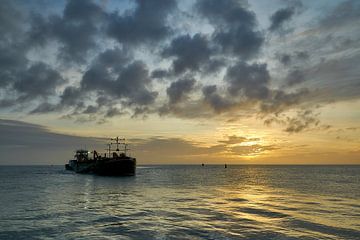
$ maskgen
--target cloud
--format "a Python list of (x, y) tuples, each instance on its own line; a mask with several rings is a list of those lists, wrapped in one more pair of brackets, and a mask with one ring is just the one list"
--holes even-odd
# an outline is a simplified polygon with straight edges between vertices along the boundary
[(266, 99), (269, 95), (269, 90), (267, 86), (270, 80), (270, 76), (266, 64), (255, 63), (251, 65), (245, 62), (240, 62), (228, 68), (225, 76), (225, 80), (229, 83), (228, 89), (229, 93), (233, 96), (237, 96), (242, 94), (248, 98), (259, 99)]
[(287, 86), (293, 86), (301, 83), (305, 81), (306, 81), (305, 75), (304, 74), (301, 70), (297, 69), (290, 71), (286, 78), (286, 82)]
[(249, 138), (241, 136), (232, 135), (228, 136), (228, 139), (224, 140), (220, 140), (219, 143), (222, 143), (228, 145), (238, 144), (242, 143), (258, 141), (261, 139), (257, 138)]
[(90, 149), (100, 149), (104, 143), (103, 139), (87, 137), (81, 137), (62, 134), (54, 133), (42, 126), (28, 123), (20, 121), (0, 119), (0, 148), (2, 153), (2, 157), (0, 160), (0, 164), (20, 164), (24, 165), (35, 164), (64, 164), (73, 157), (74, 151), (78, 148), (82, 148), (86, 146)]
[(320, 113), (313, 110), (315, 109), (306, 109), (304, 108), (297, 111), (289, 116), (284, 114), (278, 114), (268, 118), (264, 122), (265, 125), (271, 125), (275, 123), (284, 127), (284, 131), (291, 134), (298, 133), (305, 131), (325, 131), (329, 130), (332, 126), (327, 124), (321, 124), (319, 117)]
[(167, 77), (171, 75), (167, 70), (161, 69), (156, 69), (152, 71), (151, 74), (151, 78), (158, 79), (162, 79)]
[[(271, 17), (270, 30), (274, 32), (284, 30), (291, 21), (299, 31), (286, 37), (286, 45), (280, 45), (264, 33), (269, 30), (264, 24), (264, 15), (258, 26), (257, 11), (263, 7), (236, 0), (195, 0), (185, 4), (171, 0), (139, 1), (119, 4), (121, 10), (113, 12), (112, 4), (101, 4), (97, 1), (78, 0), (44, 6), (48, 11), (41, 9), (40, 4), (4, 1), (0, 5), (0, 108), (6, 115), (7, 111), (36, 114), (50, 113), (97, 121), (102, 118), (126, 115), (131, 117), (160, 114), (171, 114), (175, 117), (194, 118), (238, 119), (244, 116), (255, 116), (263, 119), (320, 104), (327, 104), (332, 101), (353, 100), (359, 97), (358, 65), (359, 61), (357, 23), (360, 19), (357, 11), (359, 4), (355, 1), (344, 1), (337, 5), (329, 12), (318, 12), (316, 8), (306, 13), (310, 21), (294, 17), (302, 10), (301, 1), (286, 1), (287, 5), (280, 7)], [(282, 63), (271, 61), (271, 55)], [(274, 8), (279, 5), (272, 2)], [(338, 31), (331, 31), (336, 26)]]
[[(278, 147), (271, 145), (264, 145), (259, 144), (249, 145), (232, 145), (235, 138), (242, 139), (240, 136), (231, 136), (231, 137), (211, 146), (204, 146), (200, 143), (178, 138), (153, 137), (146, 139), (132, 139), (133, 145), (132, 143), (133, 148), (138, 156), (149, 156), (150, 152), (153, 157), (149, 160), (158, 163), (169, 163), (175, 161), (180, 158), (182, 162), (197, 163), (206, 162), (204, 163), (213, 162), (223, 162), (227, 159), (235, 159), (239, 160), (240, 157), (252, 156), (262, 154), (263, 152), (276, 150)], [(256, 141), (259, 139), (247, 139), (252, 141)], [(221, 155), (221, 161), (218, 160)]]
[(241, 58), (242, 59), (248, 59), (254, 57), (259, 51), (264, 41), (264, 38), (261, 32), (256, 30), (257, 23), (255, 13), (246, 8), (245, 4), (238, 1), (232, 0), (221, 1), (213, 0), (198, 0), (196, 5), (200, 14), (208, 19), (212, 25), (214, 25), (215, 30), (213, 34), (213, 42), (219, 45), (224, 54), (230, 54)]
[(359, 79), (360, 73), (359, 68), (356, 67), (360, 60), (360, 54), (349, 55), (351, 56), (345, 56), (334, 59), (325, 60), (306, 68), (300, 69), (307, 78), (312, 80), (306, 81), (307, 88), (315, 89), (314, 94), (310, 94), (308, 101), (315, 103), (324, 104), (335, 101), (346, 101), (356, 99), (360, 97), (360, 83)]
[(194, 86), (196, 82), (196, 80), (192, 78), (188, 79), (181, 79), (177, 81), (171, 83), (171, 84), (167, 89), (166, 91), (169, 98), (169, 103), (171, 104), (175, 104), (179, 102), (185, 97), (186, 97), (186, 94), (190, 93), (194, 88)]
[(39, 114), (52, 112), (58, 110), (58, 106), (57, 105), (46, 102), (43, 102), (41, 103), (34, 109), (30, 111), (30, 114)]
[(116, 116), (126, 114), (117, 108), (112, 108), (112, 107), (108, 109), (105, 115), (105, 117), (111, 117), (109, 118)]
[(4, 88), (12, 83), (17, 80), (19, 74), (27, 68), (28, 60), (26, 56), (27, 51), (29, 47), (23, 41), (24, 28), (22, 24), (24, 20), (24, 13), (17, 8), (11, 1), (4, 1), (0, 3), (0, 72), (0, 88)]
[(169, 47), (164, 49), (162, 55), (165, 57), (176, 57), (172, 64), (172, 67), (175, 74), (179, 74), (184, 72), (187, 70), (195, 71), (199, 71), (202, 65), (209, 63), (212, 51), (209, 45), (208, 41), (204, 35), (197, 34), (192, 37), (188, 35), (183, 35), (173, 39)]
[(280, 62), (281, 63), (285, 66), (289, 66), (294, 63), (300, 63), (309, 60), (310, 56), (308, 52), (306, 51), (295, 51), (293, 54), (289, 53), (277, 54), (277, 56), (276, 56)]
[(360, 6), (359, 1), (353, 0), (349, 0), (347, 1), (341, 2), (330, 12), (325, 14), (325, 16), (321, 19), (319, 23), (321, 27), (326, 28), (334, 28), (339, 27), (345, 25), (352, 25), (356, 22), (359, 22), (360, 18)]
[(124, 15), (120, 15), (116, 12), (109, 15), (109, 20), (107, 30), (108, 35), (116, 39), (121, 43), (131, 44), (136, 44), (154, 42), (161, 40), (170, 35), (171, 31), (172, 31), (170, 26), (167, 22), (167, 17), (176, 7), (176, 0), (155, 0), (151, 1), (141, 0), (136, 0), (136, 8), (132, 11), (127, 12)]
[(61, 107), (70, 106), (74, 106), (78, 105), (82, 98), (83, 94), (82, 90), (80, 88), (71, 86), (69, 86), (65, 88), (61, 96), (60, 97), (61, 99), (59, 104)]
[(313, 111), (309, 110), (304, 110), (306, 111), (298, 112), (296, 117), (287, 117), (286, 122), (287, 126), (285, 130), (286, 132), (293, 133), (297, 133), (305, 130), (313, 126), (318, 126), (320, 122), (317, 118)]
[(310, 94), (309, 90), (305, 88), (301, 88), (303, 89), (299, 89), (294, 92), (287, 93), (282, 90), (273, 90), (271, 93), (271, 97), (262, 102), (260, 106), (260, 113), (263, 114), (278, 114), (284, 111), (288, 110), (293, 107), (295, 107), (302, 103)]
[(269, 28), (269, 31), (273, 32), (281, 30), (286, 22), (290, 21), (295, 12), (293, 8), (291, 7), (287, 7), (289, 8), (284, 8), (280, 9), (275, 12), (270, 16), (270, 20), (271, 24)]
[(96, 38), (100, 31), (100, 26), (104, 24), (106, 14), (100, 6), (91, 1), (83, 0), (77, 1), (68, 1), (64, 9), (62, 16), (52, 15), (45, 18), (38, 14), (33, 16), (32, 21), (31, 28), (28, 34), (28, 42), (42, 46), (49, 42), (51, 40), (55, 40), (61, 45), (58, 56), (66, 62), (71, 62), (82, 63), (86, 62), (88, 53), (97, 47)]
[(18, 80), (14, 82), (13, 88), (21, 94), (21, 99), (30, 99), (40, 97), (46, 97), (50, 95), (55, 93), (56, 87), (64, 83), (66, 81), (62, 77), (57, 71), (52, 69), (50, 66), (40, 62), (41, 63), (36, 63), (29, 68), (26, 72), (24, 72), (18, 76)]
[(279, 56), (279, 60), (282, 64), (286, 66), (290, 64), (291, 62), (291, 55), (287, 54), (283, 54)]
[(210, 105), (213, 110), (217, 113), (220, 113), (224, 111), (228, 110), (235, 104), (231, 102), (231, 101), (224, 97), (219, 94), (216, 85), (208, 85), (210, 86), (205, 86), (202, 88), (202, 92), (204, 97), (205, 102)]
[[(56, 104), (42, 103), (31, 113), (45, 113), (53, 111), (59, 111), (73, 109), (72, 116), (78, 115), (78, 119), (85, 119), (80, 115), (85, 114), (89, 115), (86, 119), (92, 119), (96, 120), (95, 113), (99, 116), (112, 117), (119, 114), (115, 111), (117, 105), (125, 105), (125, 108), (135, 108), (139, 106), (152, 104), (157, 96), (157, 92), (149, 90), (151, 79), (146, 65), (140, 61), (132, 61), (128, 52), (116, 47), (115, 48), (106, 50), (98, 54), (89, 68), (84, 73), (80, 82), (80, 86), (76, 87), (71, 85), (66, 87), (60, 96), (60, 101)], [(96, 96), (95, 100), (89, 96)], [(119, 112), (124, 113), (123, 109)], [(139, 108), (135, 111), (139, 112)], [(49, 80), (48, 84), (52, 83)]]
[(119, 99), (123, 99), (129, 103), (127, 104), (144, 105), (152, 104), (157, 96), (157, 92), (149, 90), (151, 79), (146, 64), (141, 61), (135, 61), (128, 63), (128, 59), (120, 49), (114, 49), (112, 50), (107, 50), (99, 55), (97, 59), (89, 69), (84, 74), (81, 83), (81, 88), (85, 91), (93, 91), (99, 94), (99, 95), (108, 94)]

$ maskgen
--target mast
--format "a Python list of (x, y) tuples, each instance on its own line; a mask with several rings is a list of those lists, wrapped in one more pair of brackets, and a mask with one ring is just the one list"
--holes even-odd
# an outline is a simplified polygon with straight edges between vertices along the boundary
[(120, 151), (119, 148), (119, 144), (121, 144), (120, 141), (125, 141), (125, 138), (121, 139), (118, 137), (114, 138), (111, 138), (111, 141), (115, 141), (115, 143), (110, 143), (112, 144), (116, 144), (117, 148), (116, 147), (116, 151)]

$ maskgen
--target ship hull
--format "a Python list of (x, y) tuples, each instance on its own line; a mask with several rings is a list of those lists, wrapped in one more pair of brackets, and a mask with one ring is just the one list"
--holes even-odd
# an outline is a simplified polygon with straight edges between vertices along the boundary
[(136, 159), (134, 158), (117, 158), (113, 159), (109, 159), (98, 161), (95, 168), (95, 173), (99, 175), (112, 176), (131, 176), (135, 175), (136, 171)]
[(77, 173), (91, 173), (104, 176), (134, 176), (136, 172), (136, 159), (128, 157), (124, 158), (117, 157), (119, 158), (108, 158), (95, 161), (79, 162), (76, 160), (70, 160), (68, 164), (65, 165), (65, 169), (74, 171)]

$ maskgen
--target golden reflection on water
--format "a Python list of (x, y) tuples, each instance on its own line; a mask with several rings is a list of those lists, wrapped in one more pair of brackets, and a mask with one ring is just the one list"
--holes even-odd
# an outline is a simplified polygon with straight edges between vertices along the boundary
[[(120, 221), (128, 218), (132, 225), (142, 225), (143, 230), (149, 227), (165, 237), (166, 229), (179, 225), (187, 229), (210, 229), (217, 232), (228, 231), (234, 237), (244, 237), (241, 233), (243, 228), (251, 229), (252, 232), (270, 231), (294, 237), (315, 236), (322, 238), (331, 237), (327, 232), (318, 231), (319, 227), (326, 229), (332, 227), (340, 229), (344, 226), (356, 226), (358, 218), (352, 217), (341, 217), (339, 211), (345, 214), (351, 211), (351, 207), (346, 208), (344, 204), (339, 208), (337, 200), (326, 197), (302, 194), (290, 189), (273, 187), (265, 173), (254, 168), (248, 168), (242, 174), (246, 181), (231, 184), (213, 189), (197, 189), (181, 188), (163, 186), (163, 184), (149, 188), (132, 189), (132, 193), (126, 192), (126, 187), (114, 185), (112, 189), (100, 189), (91, 177), (85, 180), (83, 190), (83, 205), (85, 209), (101, 211), (114, 217), (121, 216)], [(99, 197), (104, 199), (99, 202)], [(187, 180), (192, 181), (190, 176)], [(99, 224), (100, 228), (105, 226)], [(337, 213), (332, 216), (332, 212)]]
[[(318, 196), (302, 194), (286, 189), (277, 189), (270, 186), (263, 182), (263, 185), (249, 186), (237, 189), (230, 186), (217, 189), (219, 192), (218, 197), (210, 200), (211, 204), (221, 212), (231, 215), (240, 221), (244, 221), (244, 219), (273, 231), (279, 232), (295, 237), (304, 236), (304, 233), (310, 236), (326, 237), (330, 237), (329, 234), (318, 232), (316, 228), (322, 228), (332, 227), (341, 229), (345, 226), (352, 226), (353, 230), (357, 230), (356, 226), (359, 226), (359, 215), (349, 216), (348, 214), (357, 203), (356, 201), (349, 200), (345, 203), (340, 199)], [(289, 221), (299, 219), (298, 228), (290, 227), (286, 227)], [(312, 223), (316, 223), (319, 227), (313, 227), (313, 230), (304, 230)], [(339, 201), (343, 203), (339, 207)]]

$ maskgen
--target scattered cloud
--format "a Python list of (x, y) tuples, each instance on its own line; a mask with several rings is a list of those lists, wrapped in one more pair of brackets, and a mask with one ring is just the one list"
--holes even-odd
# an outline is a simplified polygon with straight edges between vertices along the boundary
[[(132, 3), (122, 3), (113, 8), (112, 2), (100, 4), (96, 1), (68, 1), (56, 5), (56, 11), (45, 12), (36, 5), (30, 3), (26, 5), (5, 1), (0, 3), (0, 108), (5, 114), (9, 111), (35, 115), (49, 113), (81, 121), (93, 121), (98, 122), (110, 117), (143, 117), (157, 115), (196, 119), (223, 117), (227, 120), (243, 116), (259, 116), (262, 120), (286, 114), (287, 132), (300, 132), (317, 124), (308, 113), (293, 120), (290, 112), (313, 108), (318, 104), (328, 104), (339, 101), (351, 101), (359, 98), (359, 43), (360, 35), (358, 29), (360, 19), (358, 2), (349, 0), (331, 4), (332, 8), (313, 14), (321, 3), (303, 3), (297, 0), (287, 1), (283, 4), (272, 3), (274, 11), (261, 16), (259, 10), (263, 7), (245, 0), (195, 0), (184, 3), (174, 0), (136, 1)], [(272, 34), (287, 32), (285, 36)], [(186, 15), (184, 9), (189, 10)]]
[(157, 0), (151, 1), (137, 0), (135, 9), (133, 11), (129, 11), (122, 15), (117, 12), (108, 15), (108, 21), (107, 34), (122, 43), (129, 44), (140, 44), (144, 42), (150, 42), (155, 43), (155, 42), (163, 39), (171, 34), (172, 30), (170, 24), (168, 24), (167, 19), (169, 15), (176, 7), (176, 0)]
[(167, 89), (167, 94), (169, 98), (169, 103), (171, 104), (175, 104), (181, 101), (186, 95), (192, 91), (196, 82), (195, 79), (191, 78), (192, 79), (181, 79), (175, 82), (172, 82), (170, 86)]
[(264, 41), (264, 37), (262, 33), (256, 29), (257, 26), (256, 15), (253, 11), (249, 10), (246, 3), (242, 1), (230, 0), (225, 1), (207, 0), (197, 0), (197, 8), (200, 14), (208, 19), (216, 30), (214, 32), (212, 36), (213, 40), (220, 48), (224, 54), (230, 54), (240, 58), (241, 59), (248, 59), (255, 56), (259, 51)]
[(213, 51), (210, 47), (208, 41), (205, 36), (199, 35), (201, 34), (197, 34), (192, 37), (188, 35), (180, 36), (172, 40), (171, 45), (163, 50), (162, 56), (167, 57), (175, 57), (172, 63), (172, 69), (175, 74), (183, 73), (187, 70), (194, 71), (199, 71), (203, 65), (207, 65), (210, 61), (210, 57)]

